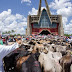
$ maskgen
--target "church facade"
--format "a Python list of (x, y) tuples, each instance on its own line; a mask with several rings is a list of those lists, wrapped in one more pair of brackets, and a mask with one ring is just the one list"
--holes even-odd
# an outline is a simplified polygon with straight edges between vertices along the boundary
[(43, 9), (41, 12), (41, 0), (40, 1), (37, 15), (29, 15), (27, 19), (27, 24), (26, 35), (37, 34), (55, 34), (63, 36), (64, 34), (63, 26), (62, 21), (62, 15), (51, 15), (47, 1), (48, 0), (45, 0), (46, 8), (47, 9)]

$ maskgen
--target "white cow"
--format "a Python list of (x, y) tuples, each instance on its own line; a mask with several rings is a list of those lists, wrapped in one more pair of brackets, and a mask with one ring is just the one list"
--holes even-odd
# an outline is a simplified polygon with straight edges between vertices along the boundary
[(41, 65), (41, 68), (43, 66), (44, 67), (44, 71), (47, 72), (47, 71), (56, 72), (61, 72), (62, 68), (59, 63), (59, 59), (62, 57), (61, 53), (57, 53), (59, 52), (55, 53), (51, 51), (47, 51), (49, 52), (46, 54), (42, 52), (41, 54), (40, 52), (39, 61)]

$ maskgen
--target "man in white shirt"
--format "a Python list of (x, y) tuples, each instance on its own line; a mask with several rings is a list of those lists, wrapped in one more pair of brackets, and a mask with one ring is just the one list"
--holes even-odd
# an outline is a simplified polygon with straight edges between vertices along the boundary
[(3, 63), (2, 61), (4, 57), (12, 51), (13, 51), (20, 46), (17, 45), (21, 44), (21, 40), (20, 40), (18, 41), (12, 45), (10, 46), (0, 45), (0, 72), (4, 72)]

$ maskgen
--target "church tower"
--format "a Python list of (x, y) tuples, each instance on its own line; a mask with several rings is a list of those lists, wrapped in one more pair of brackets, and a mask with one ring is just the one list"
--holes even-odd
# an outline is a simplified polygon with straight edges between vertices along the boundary
[(48, 5), (47, 0), (43, 0), (45, 1), (46, 9), (44, 8), (41, 12), (41, 8), (42, 0), (39, 1), (39, 6), (37, 15), (29, 15), (27, 19), (27, 26), (26, 33), (27, 35), (36, 34), (46, 34), (44, 35), (51, 34), (55, 34), (63, 36), (64, 34), (63, 26), (62, 21), (62, 15), (52, 15), (51, 13)]
[[(48, 14), (51, 15), (49, 8), (47, 1), (48, 0), (45, 0), (45, 3), (47, 11)], [(40, 0), (39, 5), (38, 11), (38, 15), (42, 14), (41, 13), (41, 4), (42, 0)]]

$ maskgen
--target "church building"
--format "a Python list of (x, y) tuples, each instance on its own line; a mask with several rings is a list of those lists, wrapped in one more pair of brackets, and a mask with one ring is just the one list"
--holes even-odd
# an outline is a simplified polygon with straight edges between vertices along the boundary
[(41, 4), (42, 0), (40, 0), (39, 5), (38, 11), (37, 15), (29, 15), (27, 19), (27, 24), (26, 35), (28, 35), (35, 34), (33, 35), (38, 34), (43, 34), (47, 35), (50, 34), (54, 34), (63, 36), (64, 34), (63, 26), (62, 21), (62, 15), (52, 15), (51, 13), (48, 5), (47, 0), (45, 0), (46, 10), (45, 7), (42, 11), (41, 8), (41, 6), (42, 2)]

